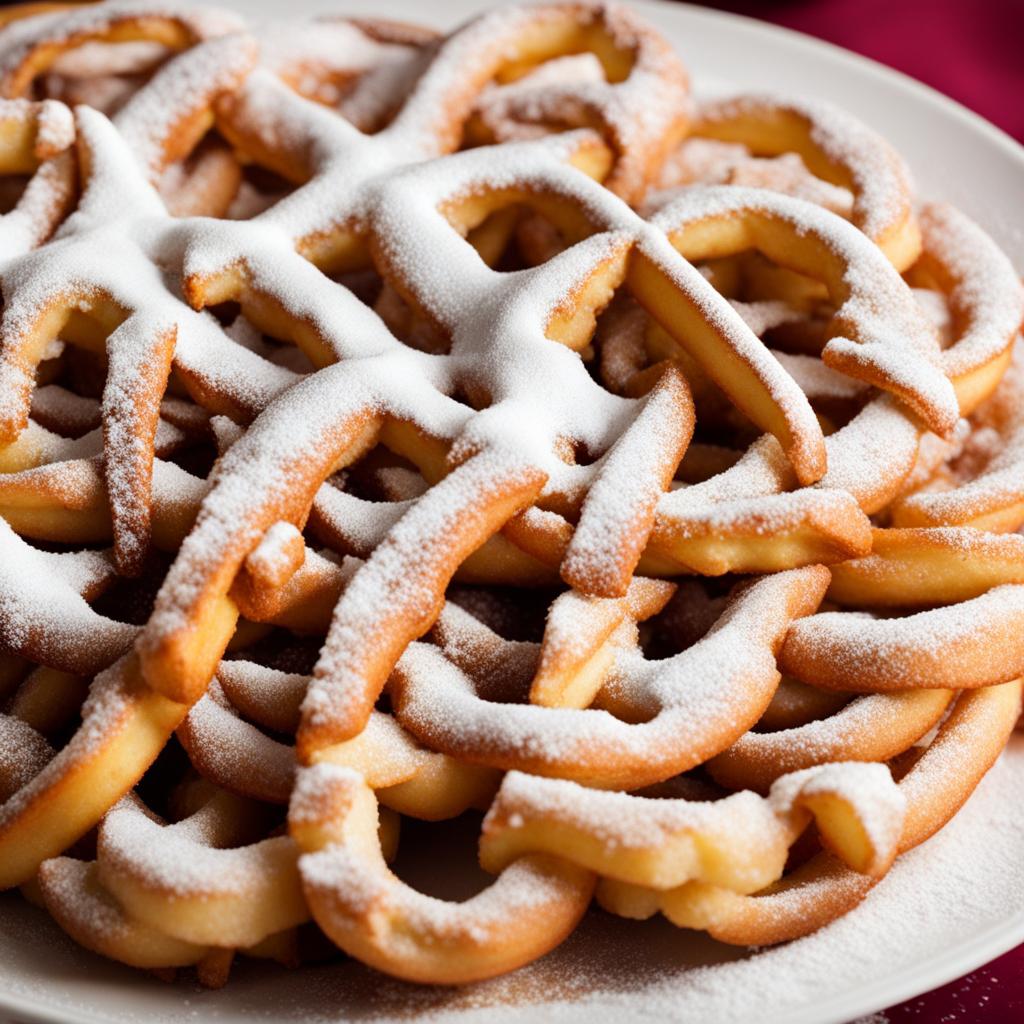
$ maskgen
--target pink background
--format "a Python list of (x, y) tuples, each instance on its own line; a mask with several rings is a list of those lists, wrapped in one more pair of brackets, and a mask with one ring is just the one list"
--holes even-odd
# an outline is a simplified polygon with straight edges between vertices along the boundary
[(805, 32), (872, 58), (919, 79), (981, 114), (1018, 140), (1024, 142), (1024, 0), (774, 0), (713, 0), (703, 5), (736, 12)]

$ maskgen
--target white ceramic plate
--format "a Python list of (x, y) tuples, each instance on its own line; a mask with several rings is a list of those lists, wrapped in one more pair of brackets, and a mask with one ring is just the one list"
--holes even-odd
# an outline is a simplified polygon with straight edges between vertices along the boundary
[[(169, 986), (78, 949), (41, 913), (13, 893), (0, 897), (0, 1014), (12, 1021), (115, 1022), (246, 1021), (447, 1020), (460, 1024), (544, 1020), (579, 1022), (654, 1020), (738, 1022), (756, 1019), (772, 1024), (839, 1024), (930, 989), (976, 967), (1024, 940), (1024, 825), (1013, 812), (1024, 784), (1024, 738), (1018, 738), (950, 827), (901, 861), (858, 910), (821, 932), (780, 948), (757, 952), (732, 949), (658, 921), (637, 924), (594, 912), (559, 951), (507, 978), (451, 992), (399, 984), (351, 963), (288, 972), (256, 962), (240, 962), (226, 989), (207, 993), (188, 983)], [(1024, 150), (985, 121), (912, 80), (834, 47), (750, 20), (675, 4), (640, 2), (635, 5), (672, 40), (690, 68), (698, 90), (769, 89), (832, 99), (882, 131), (910, 161), (923, 196), (948, 198), (976, 218), (1024, 267)], [(450, 27), (487, 5), (475, 0), (292, 0), (287, 10), (368, 12)], [(282, 16), (279, 0), (232, 0), (244, 13)], [(461, 882), (463, 891), (474, 883), (474, 868), (467, 859)], [(450, 865), (447, 852), (435, 851), (435, 861)], [(468, 834), (460, 848), (472, 850)]]

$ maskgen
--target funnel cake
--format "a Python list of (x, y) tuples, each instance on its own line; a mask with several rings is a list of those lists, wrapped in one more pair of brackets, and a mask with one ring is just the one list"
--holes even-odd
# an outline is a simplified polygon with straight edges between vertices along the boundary
[[(515, 969), (561, 944), (594, 903), (627, 918), (654, 916), (745, 946), (788, 941), (853, 910), (894, 862), (949, 821), (999, 755), (1020, 713), (1024, 592), (1020, 331), (1024, 297), (1015, 269), (983, 230), (948, 205), (919, 201), (900, 155), (868, 127), (820, 102), (765, 94), (693, 102), (684, 65), (665, 40), (626, 7), (569, 1), (494, 10), (443, 36), (424, 26), (338, 16), (258, 25), (206, 8), (116, 0), (87, 7), (23, 6), (3, 15), (0, 44), (0, 888), (19, 887), (87, 950), (168, 978), (193, 968), (206, 986), (226, 984), (236, 955), (302, 969), (310, 938), (407, 981), (461, 985)], [(400, 830), (475, 814), (487, 887), (462, 902), (437, 898), (405, 881), (402, 861), (425, 859)]]

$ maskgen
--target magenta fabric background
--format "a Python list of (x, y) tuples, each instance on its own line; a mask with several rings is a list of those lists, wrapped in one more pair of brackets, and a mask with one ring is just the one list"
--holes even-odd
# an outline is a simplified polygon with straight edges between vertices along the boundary
[(736, 12), (802, 31), (863, 54), (917, 78), (976, 111), (1024, 143), (1024, 0), (773, 0), (711, 0), (703, 5)]
[[(761, 0), (714, 0), (703, 5), (755, 17), (813, 35), (874, 59), (914, 77), (964, 104), (1024, 143), (1024, 0)], [(998, 1024), (1024, 1021), (1024, 949), (1024, 945), (971, 974), (921, 997), (889, 1009), (882, 1016), (891, 1024)], [(1024, 228), (1024, 209), (1019, 214)]]

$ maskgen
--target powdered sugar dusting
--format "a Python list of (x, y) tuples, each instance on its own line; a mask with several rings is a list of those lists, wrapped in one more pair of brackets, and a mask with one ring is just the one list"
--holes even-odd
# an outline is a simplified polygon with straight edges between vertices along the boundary
[(112, 662), (130, 646), (136, 635), (135, 627), (114, 621), (94, 612), (80, 592), (96, 579), (110, 574), (110, 565), (97, 555), (59, 555), (37, 550), (22, 540), (4, 521), (0, 519), (0, 548), (4, 552), (0, 564), (0, 638), (5, 648), (70, 671), (97, 671)]

